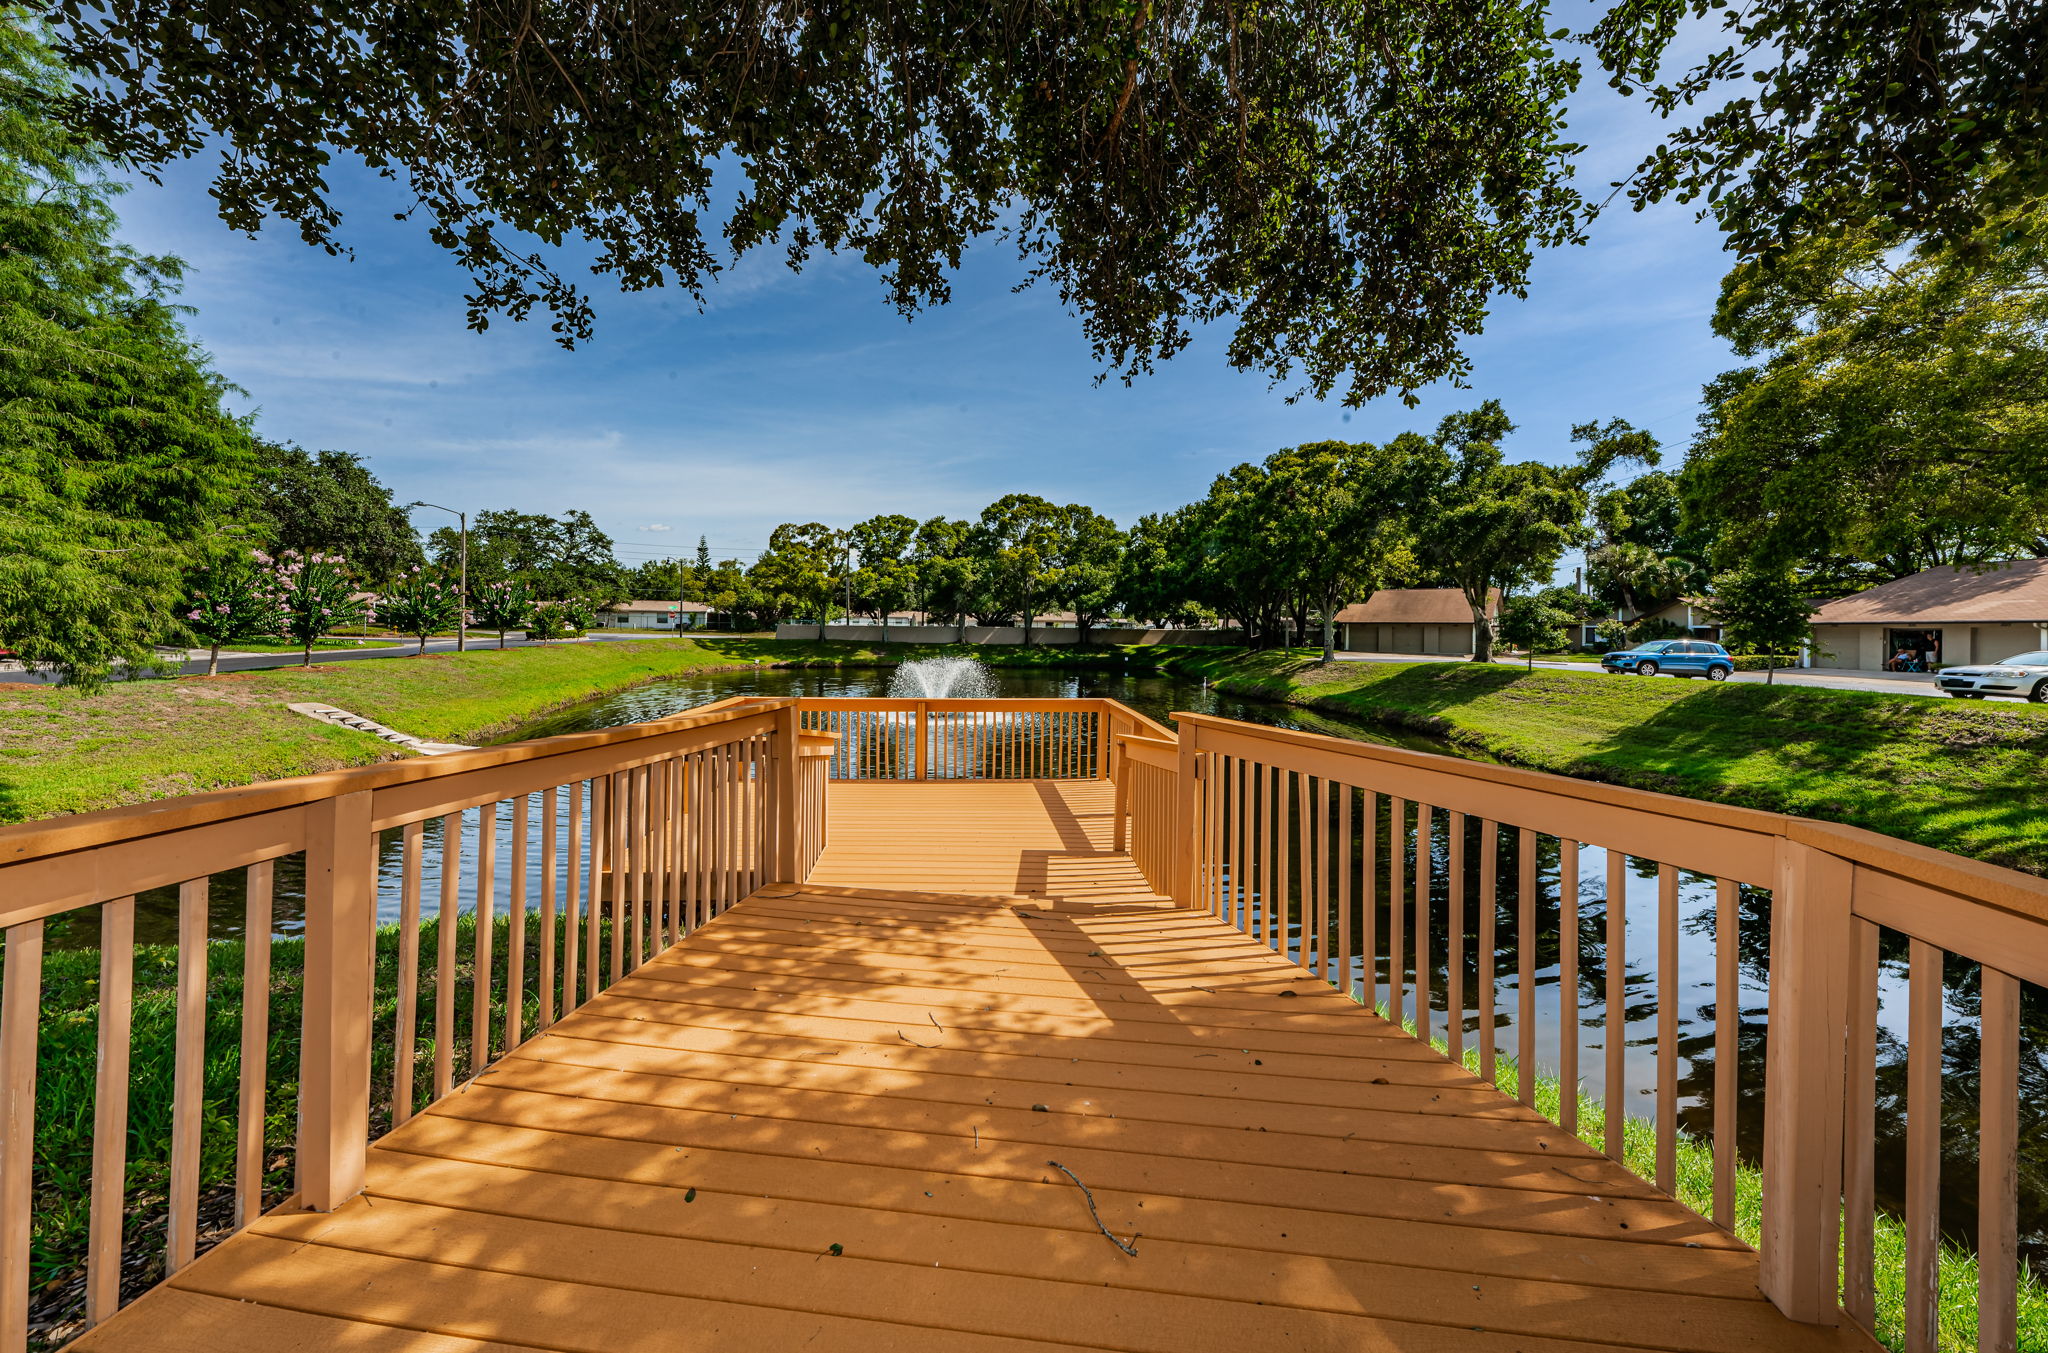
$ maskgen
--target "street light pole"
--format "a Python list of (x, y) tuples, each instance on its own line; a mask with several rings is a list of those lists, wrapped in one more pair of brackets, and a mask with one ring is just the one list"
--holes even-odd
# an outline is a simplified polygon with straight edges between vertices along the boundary
[(449, 512), (458, 517), (459, 531), (459, 606), (457, 637), (457, 651), (466, 651), (467, 609), (468, 603), (466, 579), (467, 559), (467, 542), (466, 513), (440, 505), (416, 500), (408, 506), (413, 508), (426, 507)]

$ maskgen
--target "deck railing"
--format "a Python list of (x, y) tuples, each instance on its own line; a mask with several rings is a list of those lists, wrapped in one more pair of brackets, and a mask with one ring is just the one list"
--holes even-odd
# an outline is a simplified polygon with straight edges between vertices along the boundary
[[(96, 1324), (118, 1308), (138, 1228), (126, 1218), (137, 896), (176, 889), (176, 997), (168, 1176), (161, 1231), (164, 1272), (190, 1264), (203, 1243), (240, 1229), (285, 1192), (305, 1209), (328, 1210), (361, 1190), (373, 1123), (395, 1125), (642, 963), (651, 953), (769, 881), (801, 878), (824, 845), (825, 770), (834, 739), (800, 732), (794, 700), (727, 702), (652, 723), (307, 777), (0, 829), (0, 931), (5, 944), (0, 1040), (0, 1353), (22, 1350), (28, 1335), (32, 1213), (40, 1204), (34, 1144), (45, 926), (72, 913), (97, 913), (100, 965), (84, 1320)], [(242, 895), (242, 991), (271, 996), (242, 1002), (231, 1217), (214, 1227), (223, 1200), (201, 1189), (212, 897), (219, 890)], [(284, 878), (303, 879), (304, 939), (296, 973), (272, 970), (275, 910)], [(301, 1050), (297, 1109), (270, 1131), (275, 1032), (295, 1033)], [(271, 1029), (275, 991), (298, 984), (302, 1014), (297, 1030)], [(434, 919), (422, 924), (427, 892), (437, 893)], [(291, 1157), (291, 1184), (282, 1187), (279, 1156)]]
[[(1978, 1349), (2016, 1347), (2018, 1075), (2020, 984), (2048, 985), (2048, 882), (1852, 828), (1192, 714), (1179, 714), (1176, 750), (1126, 739), (1145, 776), (1172, 777), (1174, 811), (1160, 809), (1158, 779), (1129, 792), (1131, 843), (1157, 867), (1161, 834), (1174, 832), (1172, 895), (1184, 905), (1210, 912), (1463, 1056), (1471, 1022), (1480, 1073), (1533, 1106), (1537, 1101), (1537, 968), (1555, 966), (1561, 999), (1555, 1038), (1559, 1125), (1578, 1130), (1582, 1028), (1602, 1029), (1606, 1153), (1623, 1161), (1626, 1081), (1628, 878), (1635, 868), (1655, 868), (1656, 909), (1654, 1155), (1648, 1182), (1678, 1194), (1679, 872), (1713, 880), (1713, 1036), (1686, 1056), (1711, 1056), (1713, 1085), (1711, 1220), (1730, 1228), (1736, 1218), (1739, 889), (1769, 889), (1769, 936), (1747, 938), (1768, 956), (1768, 1041), (1763, 1088), (1761, 1266), (1764, 1293), (1793, 1319), (1832, 1325), (1843, 1310), (1868, 1329), (1876, 1322), (1875, 1095), (1880, 931), (1895, 931), (1910, 942), (1905, 1186), (1904, 1343), (1910, 1353), (1936, 1349), (1941, 1163), (1977, 1158)], [(1972, 964), (1982, 994), (1976, 1142), (1942, 1141), (1944, 961)], [(1605, 855), (1601, 926), (1589, 951), (1579, 909), (1582, 851)], [(1537, 866), (1544, 841), (1554, 844), (1563, 881), (1555, 911), (1540, 907)], [(1590, 953), (1606, 974), (1600, 997), (1581, 1001), (1580, 964)], [(1512, 961), (1511, 1009), (1497, 1009), (1497, 961)], [(1445, 958), (1446, 990), (1431, 990), (1438, 956)], [(1474, 990), (1464, 989), (1468, 948), (1477, 965)]]
[[(824, 847), (830, 779), (1112, 777), (1118, 836), (1157, 890), (1218, 917), (1433, 1038), (1533, 1107), (1539, 1046), (1554, 1047), (1558, 1121), (1577, 1130), (1583, 1029), (1601, 1028), (1606, 1150), (1623, 1160), (1627, 1065), (1629, 877), (1654, 876), (1656, 940), (1651, 1184), (1678, 1191), (1680, 876), (1712, 880), (1713, 1032), (1686, 1056), (1712, 1055), (1711, 1219), (1735, 1223), (1739, 945), (1768, 964), (1769, 1039), (1763, 1074), (1762, 1275), (1766, 1295), (1796, 1319), (1875, 1318), (1874, 1135), (1880, 939), (1908, 946), (1905, 1345), (1933, 1349), (1942, 1161), (1978, 1159), (1979, 1349), (2014, 1348), (2021, 985), (2048, 985), (2048, 882), (1849, 828), (1188, 713), (1177, 733), (1112, 701), (737, 700), (649, 724), (291, 780), (0, 830), (0, 1353), (26, 1342), (41, 985), (46, 925), (78, 912), (97, 921), (101, 966), (89, 1173), (88, 1319), (102, 1320), (122, 1301), (133, 974), (138, 894), (175, 889), (177, 958), (165, 1266), (188, 1264), (203, 1243), (201, 1160), (211, 891), (240, 896), (244, 991), (289, 987), (270, 942), (286, 881), (303, 878), (299, 1098), (282, 1141), (267, 1137), (277, 1000), (246, 1003), (236, 1032), (241, 1052), (228, 1233), (288, 1191), (299, 1207), (329, 1209), (360, 1189), (373, 1128), (401, 1121), (759, 884), (804, 878)], [(1942, 1141), (1943, 964), (1967, 969), (1982, 997), (1974, 1143)], [(1742, 889), (1769, 890), (1769, 935), (1742, 934)], [(1555, 1039), (1538, 1027), (1538, 968), (1557, 972)], [(1565, 885), (1552, 908), (1539, 899), (1537, 870), (1553, 850)], [(1577, 882), (1596, 851), (1605, 885), (1585, 899)]]
[(838, 734), (839, 742), (831, 763), (832, 780), (1104, 779), (1111, 774), (1112, 738), (1118, 733), (1167, 731), (1116, 701), (1101, 699), (919, 699), (806, 697), (800, 702), (805, 729)]

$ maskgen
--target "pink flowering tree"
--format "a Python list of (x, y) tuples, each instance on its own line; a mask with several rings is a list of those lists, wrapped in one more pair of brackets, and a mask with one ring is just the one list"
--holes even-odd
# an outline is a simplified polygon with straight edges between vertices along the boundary
[(527, 625), (534, 610), (535, 600), (532, 590), (523, 580), (513, 579), (489, 585), (479, 590), (475, 598), (474, 613), (479, 624), (498, 632), (501, 650), (506, 646), (507, 630)]
[(565, 636), (570, 630), (569, 617), (564, 614), (563, 603), (556, 601), (539, 601), (533, 605), (528, 622), (530, 637), (543, 643), (555, 641)]
[(310, 666), (312, 646), (319, 638), (344, 626), (362, 622), (368, 607), (355, 595), (355, 585), (341, 556), (316, 553), (304, 554), (286, 549), (272, 562), (285, 632), (302, 645), (302, 663)]
[(442, 576), (415, 568), (379, 596), (375, 610), (378, 623), (399, 632), (413, 635), (419, 640), (419, 653), (424, 654), (427, 637), (467, 623), (458, 585)]
[(209, 648), (208, 676), (216, 675), (221, 648), (280, 631), (284, 613), (270, 557), (258, 551), (246, 558), (235, 558), (213, 563), (192, 577), (181, 616), (187, 628)]

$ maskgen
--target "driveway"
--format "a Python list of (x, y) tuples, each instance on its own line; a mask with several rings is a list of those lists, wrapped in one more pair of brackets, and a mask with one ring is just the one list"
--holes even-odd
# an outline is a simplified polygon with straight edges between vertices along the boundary
[[(1931, 674), (1887, 673), (1825, 668), (1794, 669), (1780, 669), (1775, 676), (1776, 684), (1942, 698)], [(1434, 662), (1457, 661), (1440, 655), (1338, 652), (1337, 660), (1361, 662)], [(1621, 674), (1604, 672), (1597, 664), (1537, 660), (1534, 666), (1539, 669), (1565, 671), (1612, 679), (1628, 679)], [(1737, 672), (1730, 680), (1745, 683), (1764, 683), (1767, 677), (1761, 672)], [(1528, 664), (1518, 659), (1503, 659), (1497, 665), (1521, 668)]]

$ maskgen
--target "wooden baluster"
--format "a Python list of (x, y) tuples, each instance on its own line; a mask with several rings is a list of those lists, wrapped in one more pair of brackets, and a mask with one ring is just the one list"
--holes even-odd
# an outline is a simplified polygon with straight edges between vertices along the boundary
[(511, 848), (508, 903), (509, 917), (507, 953), (504, 1049), (509, 1052), (523, 1042), (524, 1012), (528, 854), (528, 822), (532, 805), (531, 796), (522, 794), (511, 800)]
[[(1737, 1122), (1740, 975), (1739, 970), (1739, 886), (1732, 880), (1716, 879), (1716, 1023), (1714, 1065), (1714, 1154), (1713, 1221), (1732, 1231), (1734, 1226), (1735, 1184), (1739, 1153)], [(1871, 1011), (1874, 1037), (1874, 980)], [(1872, 1082), (1866, 1077), (1866, 1095)]]
[(242, 1027), (237, 1128), (236, 1193), (233, 1228), (239, 1232), (261, 1213), (265, 1152), (264, 1132), (269, 1043), (269, 1003), (271, 968), (271, 933), (273, 926), (273, 862), (267, 860), (247, 867), (245, 888), (244, 959), (242, 978)]
[(1256, 794), (1254, 837), (1258, 858), (1254, 866), (1258, 880), (1257, 905), (1258, 941), (1271, 946), (1271, 897), (1273, 889), (1273, 864), (1267, 818), (1271, 815), (1273, 774), (1263, 762), (1255, 766)]
[(461, 866), (461, 812), (442, 817), (440, 897), (437, 927), (437, 948), (434, 1041), (435, 1047), (433, 1097), (437, 1099), (452, 1089), (455, 1004), (455, 976)]
[(1477, 954), (1476, 992), (1477, 1022), (1475, 1033), (1479, 1040), (1479, 1076), (1498, 1087), (1497, 1071), (1496, 967), (1497, 955), (1499, 825), (1491, 820), (1482, 819), (1479, 844), (1480, 894), (1476, 936)]
[(2019, 984), (2014, 977), (1987, 965), (1981, 969), (1980, 1041), (1978, 1252), (1979, 1256), (1978, 1353), (2014, 1353), (2017, 1347), (2018, 1210), (2017, 1205), (2017, 1099), (2019, 1068)]
[(1337, 963), (1341, 988), (1347, 996), (1352, 994), (1355, 983), (1353, 975), (1353, 924), (1352, 913), (1353, 839), (1352, 834), (1353, 788), (1340, 782), (1336, 787), (1337, 823)]
[(583, 804), (585, 784), (579, 781), (566, 785), (566, 852), (563, 871), (564, 887), (560, 1016), (565, 1016), (579, 1004), (576, 996), (580, 949), (579, 942), (583, 841)]
[(402, 828), (401, 907), (399, 922), (393, 1045), (392, 1123), (394, 1128), (408, 1120), (414, 1112), (414, 1065), (416, 1058), (417, 991), (419, 962), (423, 822), (411, 822)]
[[(1849, 968), (1849, 1026), (1846, 1064), (1845, 1107), (1843, 1309), (1867, 1330), (1876, 1329), (1875, 1266), (1875, 1095), (1879, 960), (1879, 931), (1875, 923), (1852, 917)], [(1728, 1220), (1722, 1220), (1722, 1086), (1716, 1074), (1716, 1223), (1731, 1226), (1735, 1142), (1728, 1139)], [(1717, 1030), (1717, 1074), (1723, 1057), (1732, 1061), (1735, 1043), (1721, 1041)], [(1727, 1114), (1732, 1120), (1734, 1107), (1730, 1101)], [(1733, 927), (1723, 932), (1732, 941)]]
[(629, 880), (637, 864), (637, 851), (629, 852), (634, 799), (632, 774), (626, 770), (613, 773), (608, 799), (609, 866), (606, 914), (610, 922), (609, 967), (607, 986), (618, 981), (625, 973), (624, 959), (628, 926), (627, 909), (630, 899), (638, 890), (630, 887)]
[(1388, 1016), (1397, 1026), (1406, 1024), (1406, 961), (1405, 921), (1407, 893), (1407, 799), (1390, 795), (1388, 845), (1389, 886), (1387, 897), (1388, 927)]
[(1328, 981), (1333, 961), (1330, 909), (1331, 888), (1329, 854), (1332, 839), (1330, 813), (1330, 781), (1317, 777), (1311, 797), (1310, 830), (1311, 854), (1313, 859), (1314, 897), (1312, 941), (1313, 955), (1311, 971)]
[(1251, 799), (1255, 773), (1250, 762), (1238, 757), (1234, 762), (1236, 770), (1237, 816), (1237, 856), (1234, 868), (1237, 885), (1237, 913), (1234, 924), (1247, 935), (1251, 932), (1253, 909), (1256, 891), (1255, 866), (1252, 852)]
[(495, 869), (497, 822), (497, 804), (491, 803), (478, 807), (478, 869), (475, 900), (472, 913), (474, 928), (474, 950), (471, 1011), (471, 1055), (468, 1073), (473, 1077), (491, 1061), (491, 1000), (493, 981), (495, 914)]
[(1910, 941), (1905, 1227), (1906, 1235), (1904, 1315), (1906, 1331), (1906, 1353), (1936, 1353), (1938, 1346), (1938, 1273), (1940, 1232), (1941, 1088), (1943, 1072), (1943, 950), (1916, 937)]
[(1363, 970), (1361, 1001), (1367, 1010), (1377, 1010), (1379, 981), (1378, 968), (1378, 929), (1377, 925), (1379, 796), (1370, 789), (1362, 792), (1362, 820), (1360, 826), (1362, 865), (1360, 877), (1359, 918), (1361, 930), (1359, 948)]
[[(627, 773), (627, 810), (624, 825), (627, 868), (623, 889), (624, 905), (630, 915), (630, 943), (625, 952), (631, 963), (618, 968), (615, 978), (644, 962), (646, 941), (644, 911), (646, 896), (644, 881), (648, 867), (647, 838), (650, 802), (650, 790), (646, 766)], [(615, 889), (619, 881), (615, 874)]]
[[(119, 1309), (123, 1253), (133, 995), (134, 899), (131, 895), (102, 905), (97, 1067), (95, 1087), (93, 1158), (89, 1218), (85, 1319), (95, 1326)], [(12, 1211), (0, 1206), (10, 1251), (16, 1242), (26, 1247), (26, 1235), (17, 1237), (11, 1226)], [(11, 1292), (15, 1276), (10, 1265), (6, 1278)], [(6, 984), (11, 993), (16, 979), (10, 970)], [(10, 1114), (9, 1142), (15, 1141)], [(10, 958), (15, 944), (9, 939)]]
[(1429, 805), (1417, 803), (1414, 855), (1414, 935), (1413, 939), (1414, 985), (1416, 1010), (1415, 1025), (1417, 1036), (1427, 1043), (1431, 1037), (1429, 941), (1430, 933), (1430, 896), (1432, 841), (1432, 810)]
[(1678, 969), (1678, 935), (1679, 917), (1677, 876), (1674, 866), (1659, 864), (1658, 969), (1658, 1061), (1656, 1105), (1656, 1182), (1659, 1189), (1676, 1196)]
[(0, 1350), (12, 1353), (25, 1347), (28, 1333), (30, 1235), (33, 1205), (33, 1174), (40, 1003), (44, 946), (44, 921), (37, 919), (6, 928), (4, 977), (0, 977), (0, 1257)]
[(1579, 843), (1576, 839), (1560, 838), (1559, 995), (1559, 1032), (1560, 1126), (1573, 1135), (1577, 1134), (1579, 1090), (1579, 1009), (1578, 986), (1579, 958)]
[(1523, 1105), (1533, 1106), (1535, 1101), (1536, 1067), (1535, 967), (1537, 937), (1536, 914), (1539, 900), (1537, 880), (1537, 837), (1533, 830), (1523, 828), (1518, 832), (1517, 873), (1517, 1031), (1518, 1097)]
[(1606, 975), (1603, 1026), (1604, 1079), (1604, 1153), (1615, 1161), (1622, 1162), (1625, 1156), (1626, 1032), (1626, 854), (1611, 846), (1605, 848), (1605, 953)]
[(1293, 957), (1298, 966), (1307, 966), (1310, 962), (1312, 900), (1314, 883), (1313, 857), (1310, 847), (1308, 775), (1303, 771), (1294, 774), (1295, 790), (1294, 798), (1296, 870), (1295, 891), (1296, 895), (1295, 918), (1296, 945)]
[(1451, 812), (1447, 820), (1448, 865), (1446, 1021), (1447, 1056), (1462, 1068), (1464, 1045), (1464, 1014), (1465, 894), (1466, 816), (1459, 812)]
[(609, 839), (608, 824), (609, 777), (598, 775), (589, 780), (588, 856), (584, 926), (583, 978), (585, 1001), (593, 998), (602, 988), (602, 941), (605, 877)]
[(178, 943), (172, 1124), (167, 1206), (166, 1274), (176, 1273), (196, 1257), (203, 1110), (208, 950), (208, 879), (202, 878), (180, 884), (177, 929)]
[(537, 980), (537, 1030), (544, 1030), (554, 1022), (555, 1003), (554, 990), (557, 969), (556, 948), (558, 941), (558, 833), (557, 829), (558, 789), (551, 787), (542, 791), (540, 813), (541, 842), (540, 885), (540, 926)]

